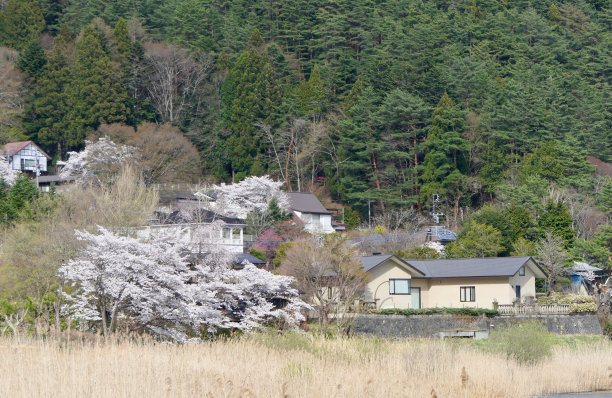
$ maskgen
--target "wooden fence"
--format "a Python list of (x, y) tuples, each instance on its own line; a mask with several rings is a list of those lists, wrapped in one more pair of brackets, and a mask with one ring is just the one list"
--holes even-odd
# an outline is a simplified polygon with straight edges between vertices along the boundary
[(535, 305), (498, 305), (497, 309), (500, 315), (519, 315), (542, 314), (570, 314), (570, 304), (537, 304)]

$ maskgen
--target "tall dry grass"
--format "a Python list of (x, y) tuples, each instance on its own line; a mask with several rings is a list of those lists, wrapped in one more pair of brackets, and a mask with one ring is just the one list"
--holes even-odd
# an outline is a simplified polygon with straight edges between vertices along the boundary
[(546, 393), (612, 389), (612, 345), (605, 340), (556, 348), (551, 358), (535, 366), (520, 365), (500, 355), (482, 351), (473, 344), (432, 340), (388, 341), (374, 339), (322, 340), (296, 336), (259, 336), (246, 339), (184, 346), (148, 343), (118, 342), (68, 345), (51, 342), (18, 342), (7, 340), (0, 341), (0, 397), (305, 397), (523, 397)]

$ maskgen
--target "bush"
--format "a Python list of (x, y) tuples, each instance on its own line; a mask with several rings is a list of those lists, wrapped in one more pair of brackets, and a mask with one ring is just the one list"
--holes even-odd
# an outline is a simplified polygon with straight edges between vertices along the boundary
[(598, 308), (596, 303), (594, 302), (589, 302), (587, 303), (572, 303), (570, 306), (570, 313), (582, 313), (597, 312)]
[(552, 336), (545, 328), (541, 322), (533, 321), (513, 325), (505, 329), (492, 333), (489, 339), (491, 347), (494, 351), (504, 353), (508, 358), (513, 359), (522, 364), (535, 364), (551, 356), (552, 352), (553, 340)]
[(498, 315), (498, 311), (490, 309), (465, 307), (463, 308), (432, 308), (410, 309), (395, 309), (397, 308), (389, 309), (375, 310), (368, 312), (371, 313), (389, 315), (404, 315), (408, 316), (413, 315), (451, 314), (475, 316), (484, 315), (491, 318)]

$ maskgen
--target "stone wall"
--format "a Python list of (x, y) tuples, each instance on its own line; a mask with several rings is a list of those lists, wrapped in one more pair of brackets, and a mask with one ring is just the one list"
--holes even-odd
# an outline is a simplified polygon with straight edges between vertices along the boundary
[(580, 315), (544, 315), (522, 316), (500, 316), (492, 318), (447, 314), (423, 315), (391, 315), (363, 314), (356, 319), (353, 328), (354, 333), (360, 335), (375, 335), (381, 337), (431, 337), (442, 331), (459, 330), (500, 330), (509, 325), (533, 319), (542, 321), (550, 332), (560, 334), (576, 334), (601, 335), (602, 331), (596, 315), (592, 314)]

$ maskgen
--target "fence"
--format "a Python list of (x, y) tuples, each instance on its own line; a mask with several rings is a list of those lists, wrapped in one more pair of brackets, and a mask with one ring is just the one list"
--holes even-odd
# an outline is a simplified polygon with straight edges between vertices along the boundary
[(545, 304), (539, 305), (535, 305), (498, 305), (497, 309), (500, 315), (521, 315), (544, 314), (558, 315), (561, 314), (570, 314), (570, 304)]

